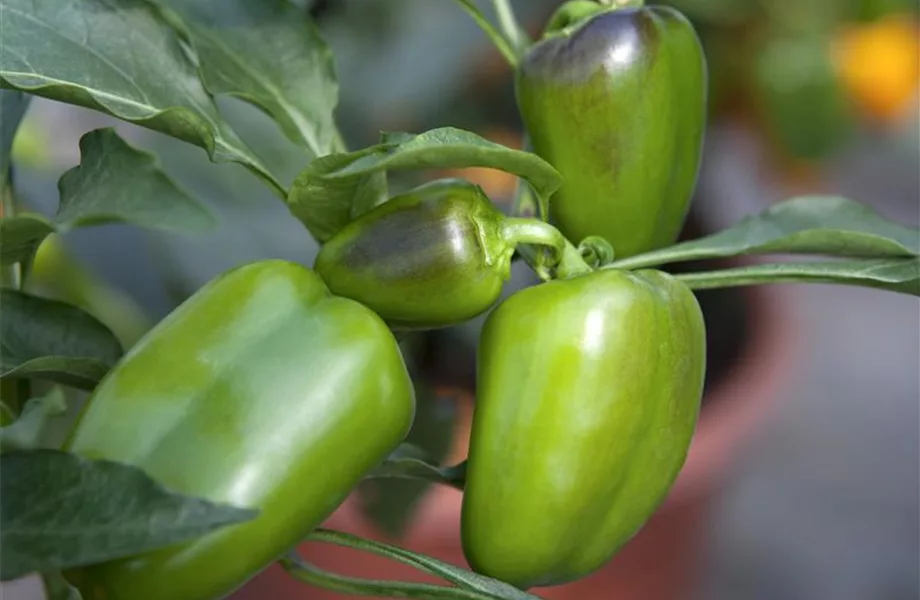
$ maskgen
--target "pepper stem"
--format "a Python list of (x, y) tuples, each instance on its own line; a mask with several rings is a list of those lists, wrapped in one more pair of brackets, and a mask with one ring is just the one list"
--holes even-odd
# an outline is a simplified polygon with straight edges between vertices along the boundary
[(579, 243), (578, 249), (588, 264), (595, 268), (599, 268), (608, 264), (614, 260), (615, 254), (613, 247), (603, 238), (599, 236), (588, 236)]
[(580, 250), (567, 241), (564, 254), (562, 260), (556, 269), (556, 277), (559, 279), (564, 279), (593, 272), (594, 270), (584, 259)]
[[(541, 220), (529, 218), (506, 218), (502, 224), (502, 236), (510, 246), (515, 248), (542, 280), (546, 281), (555, 277), (564, 278), (593, 271), (591, 267), (584, 261), (579, 250), (572, 245), (558, 229)], [(539, 245), (539, 249), (531, 247)]]
[(554, 12), (544, 30), (544, 37), (560, 32), (569, 27), (594, 15), (609, 9), (606, 3), (595, 0), (572, 0), (565, 3)]

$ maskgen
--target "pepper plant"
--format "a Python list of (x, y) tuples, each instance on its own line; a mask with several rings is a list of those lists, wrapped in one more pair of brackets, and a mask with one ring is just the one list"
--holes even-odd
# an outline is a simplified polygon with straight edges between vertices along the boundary
[[(706, 59), (691, 23), (674, 8), (643, 6), (641, 0), (573, 0), (562, 5), (535, 40), (523, 32), (506, 0), (494, 0), (492, 18), (469, 0), (456, 3), (481, 26), (514, 69), (517, 101), (529, 136), (524, 148), (508, 148), (452, 126), (424, 132), (384, 132), (373, 146), (348, 149), (334, 119), (338, 91), (333, 57), (304, 6), (282, 0), (0, 0), (0, 147), (2, 299), (2, 426), (0, 430), (0, 574), (5, 581), (38, 572), (50, 597), (95, 600), (211, 600), (226, 597), (276, 561), (303, 584), (366, 596), (484, 600), (536, 598), (528, 589), (580, 579), (599, 568), (638, 532), (662, 502), (684, 463), (699, 412), (705, 370), (705, 322), (692, 290), (792, 282), (854, 285), (920, 296), (920, 236), (851, 199), (828, 196), (792, 197), (713, 235), (676, 244), (695, 185), (704, 140), (707, 88)], [(234, 268), (212, 280), (136, 341), (126, 345), (83, 308), (26, 291), (42, 249), (73, 229), (115, 222), (192, 234), (215, 226), (212, 214), (166, 174), (154, 156), (125, 142), (112, 127), (87, 132), (80, 142), (81, 162), (59, 178), (59, 209), (51, 216), (24, 211), (17, 194), (9, 148), (32, 95), (85, 107), (198, 146), (215, 162), (241, 164), (277, 196), (322, 248), (312, 267), (269, 257)], [(399, 342), (414, 332), (457, 324), (488, 312), (478, 351), (478, 386), (468, 462), (442, 465), (405, 440), (416, 414), (416, 391)], [(465, 490), (459, 527), (471, 571), (390, 545), (322, 528), (323, 522), (363, 480), (412, 478)], [(322, 570), (299, 557), (294, 547), (305, 539), (341, 545), (401, 561), (444, 580), (446, 585), (361, 580)], [(302, 171), (288, 182), (254, 152), (222, 116), (215, 98), (233, 96), (260, 108), (298, 149)], [(477, 186), (459, 179), (440, 179), (401, 193), (390, 192), (392, 173), (469, 167), (497, 168), (520, 179), (514, 204), (504, 211)], [(666, 274), (665, 264), (759, 254), (804, 255), (813, 259), (752, 262), (721, 270)], [(90, 394), (61, 444), (43, 444), (43, 426), (63, 410), (71, 388)], [(497, 302), (513, 260), (526, 261), (543, 282)]]

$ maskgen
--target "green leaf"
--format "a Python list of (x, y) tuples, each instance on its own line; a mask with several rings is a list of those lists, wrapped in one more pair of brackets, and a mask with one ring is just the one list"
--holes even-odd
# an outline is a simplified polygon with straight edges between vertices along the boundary
[(359, 154), (377, 152), (379, 147), (375, 146), (354, 153), (329, 155), (314, 160), (298, 177), (293, 184), (287, 202), (292, 213), (303, 223), (318, 242), (326, 241), (359, 214), (386, 200), (386, 177), (384, 171), (352, 179), (327, 179), (322, 175), (347, 165)]
[(9, 265), (19, 262), (28, 262), (35, 253), (43, 240), (56, 229), (54, 223), (43, 216), (38, 214), (24, 214), (0, 219), (0, 265)]
[(209, 210), (189, 196), (162, 172), (154, 155), (135, 149), (122, 140), (112, 127), (88, 132), (80, 140), (81, 163), (64, 174), (59, 181), (60, 206), (54, 220), (59, 231), (67, 231), (77, 226), (113, 222), (131, 223), (152, 229), (195, 232), (211, 229), (217, 223)]
[(25, 403), (21, 416), (10, 425), (0, 428), (0, 452), (5, 452), (13, 450), (26, 450), (40, 447), (46, 426), (50, 420), (66, 413), (67, 407), (65, 396), (60, 388), (54, 387), (44, 396), (32, 399)]
[(318, 529), (309, 536), (308, 540), (335, 544), (367, 552), (406, 564), (447, 581), (456, 587), (445, 587), (427, 584), (372, 580), (365, 580), (328, 573), (308, 564), (294, 553), (282, 560), (282, 566), (294, 577), (317, 586), (341, 592), (379, 597), (457, 600), (539, 600), (539, 598), (508, 584), (441, 561), (394, 546), (357, 537), (349, 534), (323, 529)]
[(871, 208), (849, 199), (835, 196), (802, 196), (776, 204), (759, 214), (744, 218), (737, 224), (718, 233), (612, 263), (616, 268), (635, 268), (694, 260), (718, 258), (759, 253), (777, 253), (814, 254), (866, 258), (907, 257), (920, 255), (920, 230), (908, 228), (885, 219)]
[(464, 487), (466, 462), (457, 465), (444, 467), (438, 466), (438, 462), (426, 451), (410, 443), (403, 443), (389, 455), (385, 462), (380, 465), (369, 474), (367, 478), (398, 478), (419, 479), (451, 486), (460, 489)]
[(361, 197), (363, 189), (374, 175), (393, 170), (438, 169), (476, 167), (487, 167), (502, 170), (519, 176), (530, 184), (542, 202), (547, 203), (562, 181), (553, 167), (532, 153), (513, 149), (486, 140), (470, 132), (448, 127), (429, 131), (418, 135), (399, 133), (384, 134), (382, 143), (351, 153), (330, 155), (312, 162), (295, 180), (288, 198), (288, 204), (293, 214), (304, 223), (318, 241), (326, 241), (353, 218), (356, 199)]
[(183, 15), (187, 36), (197, 52), (205, 85), (212, 94), (233, 96), (257, 106), (276, 121), (283, 132), (291, 141), (309, 150), (313, 157), (331, 153), (338, 137), (334, 119), (334, 111), (338, 101), (338, 86), (333, 56), (307, 12), (281, 0), (169, 0), (168, 4)]
[(707, 272), (680, 274), (675, 276), (694, 289), (702, 289), (782, 283), (819, 283), (852, 285), (876, 288), (912, 295), (920, 296), (920, 257), (904, 258), (852, 260), (847, 261), (801, 262), (778, 264), (764, 264)]
[(158, 131), (204, 148), (214, 162), (237, 162), (252, 170), (284, 197), (285, 189), (223, 120), (199, 77), (196, 65), (157, 6), (147, 0), (71, 0), (65, 3), (27, 0), (0, 0), (0, 53), (4, 58), (0, 70), (0, 85), (55, 100), (94, 109), (132, 123)]
[(388, 189), (388, 180), (385, 172), (381, 171), (363, 178), (356, 194), (351, 203), (350, 219), (355, 219), (377, 206), (387, 201)]
[(104, 325), (80, 309), (71, 305), (30, 295), (9, 289), (2, 289), (0, 295), (3, 317), (0, 321), (0, 376), (16, 378), (26, 377), (44, 379), (84, 389), (92, 389), (122, 355), (122, 349), (117, 339)]
[(439, 168), (488, 167), (505, 171), (519, 176), (530, 182), (540, 197), (547, 198), (558, 189), (561, 183), (560, 176), (553, 167), (532, 153), (514, 149), (487, 140), (473, 133), (451, 127), (444, 127), (416, 135), (404, 133), (388, 133), (377, 153), (356, 153), (355, 160), (334, 172), (324, 174), (330, 178), (348, 178), (381, 170)]
[(11, 148), (20, 123), (26, 112), (31, 98), (25, 94), (12, 90), (0, 90), (0, 185), (5, 181), (10, 165)]
[(221, 527), (246, 521), (254, 517), (256, 512), (171, 493), (137, 468), (105, 460), (92, 461), (64, 452), (52, 450), (4, 453), (0, 458), (0, 520), (4, 524), (0, 534), (0, 550), (4, 558), (0, 566), (0, 580), (10, 580), (30, 573), (77, 567), (133, 555), (198, 537)]
[(350, 597), (369, 597), (400, 598), (427, 600), (491, 600), (495, 597), (446, 586), (411, 582), (363, 579), (335, 574), (321, 569), (295, 555), (284, 559), (282, 565), (292, 577), (304, 583)]
[(28, 260), (45, 237), (53, 232), (64, 233), (77, 227), (117, 222), (166, 231), (197, 232), (213, 229), (217, 222), (210, 211), (178, 186), (160, 169), (155, 156), (132, 147), (122, 140), (111, 127), (88, 132), (80, 140), (81, 163), (64, 174), (59, 180), (60, 204), (56, 215), (49, 220), (41, 215), (29, 214), (0, 220), (0, 263), (5, 264)]

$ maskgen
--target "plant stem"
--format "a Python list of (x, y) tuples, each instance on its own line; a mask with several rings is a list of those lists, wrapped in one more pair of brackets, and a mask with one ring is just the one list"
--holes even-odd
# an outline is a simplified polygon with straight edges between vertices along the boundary
[(478, 8), (469, 0), (455, 0), (469, 15), (479, 26), (490, 39), (512, 68), (516, 68), (519, 61), (518, 54), (505, 37), (489, 22)]
[(509, 584), (483, 576), (423, 554), (416, 553), (390, 544), (362, 538), (351, 534), (319, 528), (315, 530), (307, 537), (307, 541), (329, 543), (380, 556), (409, 566), (450, 583), (456, 587), (443, 587), (435, 585), (405, 582), (356, 579), (328, 573), (308, 564), (294, 551), (281, 561), (282, 566), (296, 578), (318, 586), (334, 590), (380, 597), (421, 598), (439, 600), (495, 600), (499, 598), (516, 598), (520, 600), (539, 600), (539, 598), (515, 588)]
[(544, 31), (544, 35), (550, 35), (558, 32), (595, 14), (609, 10), (608, 6), (595, 0), (571, 0), (561, 5), (551, 17), (546, 26)]
[(371, 597), (379, 597), (442, 600), (490, 600), (488, 596), (451, 587), (419, 583), (363, 579), (344, 576), (328, 572), (307, 563), (298, 557), (289, 557), (282, 560), (282, 567), (295, 579), (320, 588), (343, 594), (352, 594)]
[(515, 52), (518, 62), (524, 54), (529, 46), (531, 41), (523, 29), (518, 22), (515, 16), (509, 0), (493, 0), (493, 5), (499, 22), (499, 26), (505, 37), (508, 40)]

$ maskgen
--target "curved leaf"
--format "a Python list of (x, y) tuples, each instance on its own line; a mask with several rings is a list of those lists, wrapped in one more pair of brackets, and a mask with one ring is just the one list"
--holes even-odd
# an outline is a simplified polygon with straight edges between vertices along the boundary
[(122, 349), (117, 339), (105, 326), (85, 312), (69, 304), (45, 299), (8, 289), (0, 290), (0, 305), (4, 315), (0, 322), (0, 377), (34, 377), (91, 390), (121, 356)]
[(132, 147), (122, 140), (112, 127), (88, 132), (80, 140), (81, 164), (63, 174), (59, 181), (60, 205), (54, 220), (60, 233), (78, 226), (112, 222), (130, 223), (152, 229), (196, 232), (210, 229), (217, 224), (212, 213), (175, 184), (160, 168), (156, 156)]
[(397, 581), (363, 579), (330, 573), (311, 564), (296, 555), (284, 559), (283, 564), (291, 576), (303, 582), (324, 589), (351, 596), (418, 599), (423, 600), (494, 600), (495, 596), (490, 596), (457, 588), (431, 584)]
[(800, 262), (776, 264), (764, 264), (707, 272), (680, 274), (675, 276), (694, 289), (703, 289), (779, 283), (819, 283), (852, 285), (877, 288), (911, 295), (920, 296), (920, 257), (816, 262)]
[(290, 210), (306, 227), (318, 242), (325, 242), (361, 212), (357, 207), (366, 210), (386, 200), (386, 177), (384, 171), (348, 179), (326, 179), (321, 174), (331, 172), (352, 162), (357, 154), (377, 152), (379, 147), (375, 146), (352, 153), (328, 155), (312, 161), (293, 183), (287, 202)]
[(276, 179), (221, 118), (213, 101), (201, 81), (195, 66), (155, 4), (146, 0), (71, 0), (65, 3), (27, 0), (0, 0), (0, 53), (4, 58), (0, 70), (0, 84), (5, 87), (100, 111), (129, 122), (158, 131), (204, 148), (215, 162), (233, 161), (242, 164), (264, 179), (281, 195), (286, 194)]
[(63, 233), (77, 227), (113, 222), (127, 223), (158, 230), (196, 232), (211, 229), (217, 222), (208, 209), (176, 185), (159, 167), (155, 156), (132, 147), (122, 140), (112, 127), (88, 132), (80, 140), (81, 163), (64, 174), (59, 181), (60, 203), (57, 214), (49, 220), (39, 215), (22, 215), (0, 221), (0, 263), (5, 264), (28, 260), (45, 237), (53, 232)]
[(371, 478), (396, 478), (419, 479), (451, 486), (462, 490), (465, 479), (465, 462), (453, 466), (441, 467), (434, 463), (430, 455), (420, 448), (408, 443), (403, 443), (393, 451), (387, 459), (366, 477)]
[[(443, 592), (444, 588), (435, 588), (439, 595), (431, 595), (433, 591), (428, 591), (428, 595), (405, 595), (407, 584), (399, 582), (371, 581), (333, 576), (339, 582), (350, 582), (361, 587), (351, 588), (351, 590), (386, 597), (435, 598), (467, 598), (471, 600), (539, 600), (539, 598), (508, 584), (438, 560), (428, 556), (412, 552), (392, 545), (365, 539), (350, 534), (324, 529), (317, 529), (306, 539), (315, 541), (336, 544), (382, 556), (411, 566), (420, 570), (448, 581), (466, 594), (448, 594)], [(282, 561), (283, 566), (296, 577), (305, 564), (295, 554)], [(308, 571), (318, 572), (317, 568), (307, 566)], [(319, 584), (315, 578), (312, 582)]]
[(483, 138), (471, 132), (451, 127), (444, 127), (416, 135), (401, 133), (386, 133), (380, 152), (361, 155), (344, 167), (324, 175), (329, 178), (347, 178), (379, 170), (402, 169), (483, 167), (494, 168), (517, 175), (527, 180), (541, 197), (547, 198), (558, 189), (561, 183), (560, 175), (553, 167), (532, 153), (510, 148)]
[(0, 456), (0, 520), (4, 524), (0, 534), (0, 550), (4, 558), (0, 566), (0, 580), (10, 580), (33, 572), (70, 568), (97, 563), (137, 554), (197, 537), (224, 526), (246, 521), (256, 516), (255, 511), (172, 494), (137, 468), (105, 460), (90, 461), (69, 453), (53, 450), (14, 451)]
[(15, 366), (10, 366), (6, 363), (0, 363), (2, 370), (0, 376), (12, 378), (26, 378), (46, 380), (81, 389), (92, 390), (111, 368), (111, 365), (94, 358), (62, 356), (43, 356), (23, 361)]
[(206, 86), (211, 93), (235, 96), (260, 108), (276, 121), (286, 136), (293, 142), (309, 150), (314, 157), (331, 153), (338, 136), (333, 116), (338, 99), (338, 86), (333, 56), (307, 12), (281, 0), (169, 0), (169, 5), (181, 13), (185, 20), (186, 34), (200, 58), (200, 68)]
[(7, 217), (0, 219), (0, 265), (8, 265), (18, 262), (27, 262), (34, 255), (42, 241), (49, 235), (55, 231), (55, 224), (40, 214), (22, 214), (14, 217)]
[(693, 260), (727, 257), (758, 253), (786, 253), (815, 254), (867, 258), (904, 257), (920, 255), (920, 231), (888, 221), (871, 208), (849, 199), (835, 196), (802, 196), (779, 203), (758, 214), (744, 218), (737, 224), (718, 233), (612, 263), (612, 267), (633, 268)]
[[(506, 147), (489, 141), (470, 132), (448, 127), (433, 130), (417, 135), (402, 133), (384, 134), (382, 143), (351, 153), (330, 155), (314, 161), (295, 180), (288, 198), (288, 204), (294, 215), (303, 222), (318, 241), (323, 243), (362, 211), (355, 211), (356, 200), (375, 175), (392, 170), (482, 167), (494, 168), (517, 175), (529, 183), (542, 202), (546, 203), (561, 183), (560, 176), (553, 167), (532, 153)], [(374, 204), (362, 202), (366, 208)]]

